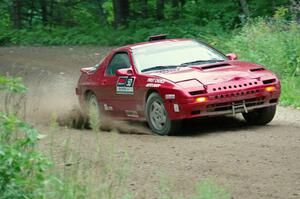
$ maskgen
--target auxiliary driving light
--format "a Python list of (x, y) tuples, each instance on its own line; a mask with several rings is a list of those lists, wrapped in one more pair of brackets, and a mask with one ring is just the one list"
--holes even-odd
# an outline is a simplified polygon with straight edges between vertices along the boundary
[(198, 97), (197, 99), (196, 97), (196, 102), (198, 102), (202, 103), (207, 101), (207, 97)]
[(270, 92), (272, 92), (276, 90), (277, 89), (273, 86), (267, 86), (269, 87), (265, 87), (265, 91)]

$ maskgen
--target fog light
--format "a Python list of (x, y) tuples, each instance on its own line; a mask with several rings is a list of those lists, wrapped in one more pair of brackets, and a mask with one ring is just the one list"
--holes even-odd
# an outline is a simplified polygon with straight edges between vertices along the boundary
[(265, 87), (265, 91), (270, 92), (272, 92), (276, 90), (277, 89), (273, 86), (267, 86), (269, 87)]
[(207, 101), (207, 98), (205, 97), (198, 97), (197, 99), (196, 97), (196, 102), (198, 102), (202, 103)]

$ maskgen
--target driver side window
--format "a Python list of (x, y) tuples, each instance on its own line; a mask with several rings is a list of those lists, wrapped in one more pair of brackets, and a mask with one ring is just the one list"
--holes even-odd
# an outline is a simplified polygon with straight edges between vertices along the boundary
[(130, 68), (131, 65), (130, 62), (128, 54), (125, 52), (119, 52), (114, 55), (107, 68), (105, 74), (109, 76), (115, 76), (116, 74), (116, 70), (126, 68)]

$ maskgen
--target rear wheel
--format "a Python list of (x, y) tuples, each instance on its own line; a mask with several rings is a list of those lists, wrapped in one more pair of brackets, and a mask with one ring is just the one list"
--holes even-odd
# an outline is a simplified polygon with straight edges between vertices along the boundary
[(275, 115), (276, 111), (276, 106), (272, 106), (270, 107), (269, 107), (257, 109), (247, 113), (243, 113), (243, 116), (246, 121), (250, 124), (257, 125), (264, 125), (270, 122), (271, 122)]
[(91, 93), (87, 96), (86, 104), (87, 106), (87, 112), (89, 119), (89, 125), (93, 128), (99, 128), (100, 126), (100, 108), (98, 100), (95, 94)]
[(149, 126), (154, 133), (161, 135), (170, 135), (176, 133), (180, 128), (181, 121), (177, 121), (171, 120), (169, 118), (162, 99), (157, 93), (152, 93), (147, 100), (146, 109), (146, 118)]
[(97, 110), (98, 113), (99, 111), (99, 105), (98, 100), (95, 94), (91, 93), (89, 94), (88, 94), (86, 102), (88, 103), (86, 103), (87, 105), (87, 112), (89, 115), (91, 111)]

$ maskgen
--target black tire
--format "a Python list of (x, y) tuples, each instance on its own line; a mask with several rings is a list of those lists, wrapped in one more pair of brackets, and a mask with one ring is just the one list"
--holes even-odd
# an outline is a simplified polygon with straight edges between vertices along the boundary
[(253, 110), (253, 111), (247, 113), (243, 113), (243, 116), (246, 121), (250, 124), (255, 125), (264, 125), (270, 122), (271, 122), (275, 115), (276, 111), (276, 106), (272, 106), (270, 107), (262, 108)]
[[(146, 116), (147, 122), (151, 130), (155, 133), (161, 135), (171, 135), (177, 133), (180, 129), (181, 125), (181, 121), (179, 120), (170, 120), (168, 116), (168, 114), (165, 108), (164, 103), (162, 99), (159, 94), (154, 92), (148, 97), (146, 105)], [(156, 110), (155, 106), (159, 105), (161, 109), (161, 112), (159, 111), (162, 115), (160, 117), (159, 114), (155, 114)]]
[[(86, 113), (88, 118), (88, 127), (91, 128), (98, 128), (103, 131), (112, 131), (113, 129), (113, 125), (112, 120), (109, 119), (104, 113), (104, 111), (97, 97), (94, 93), (89, 93), (86, 99), (86, 105), (87, 109)], [(91, 113), (91, 109), (95, 111), (93, 111)], [(94, 121), (94, 125), (92, 124)]]
[[(91, 121), (92, 119), (94, 120), (98, 120), (100, 126), (101, 120), (101, 116), (100, 105), (98, 101), (97, 96), (93, 93), (89, 93), (86, 98), (86, 112), (88, 119), (89, 126), (92, 127)], [(95, 122), (97, 121), (93, 121)]]
[(86, 112), (89, 116), (91, 109), (95, 109), (99, 111), (96, 112), (99, 112), (100, 115), (100, 106), (97, 98), (95, 94), (93, 93), (89, 93), (86, 98)]

